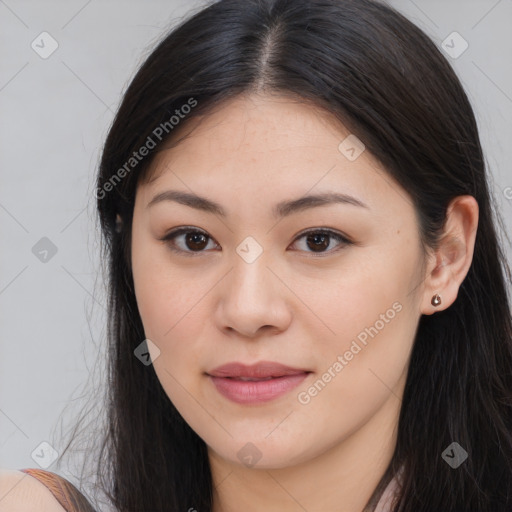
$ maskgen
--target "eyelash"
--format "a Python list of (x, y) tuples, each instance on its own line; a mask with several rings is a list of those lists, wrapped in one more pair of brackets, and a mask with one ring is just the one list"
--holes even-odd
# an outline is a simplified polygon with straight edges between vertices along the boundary
[[(311, 234), (321, 234), (328, 235), (343, 245), (333, 250), (317, 253), (310, 251), (305, 251), (311, 253), (315, 258), (328, 256), (341, 250), (344, 246), (353, 244), (354, 243), (341, 233), (325, 228), (314, 228), (301, 233), (294, 239), (293, 243), (294, 243), (301, 238)], [(190, 227), (182, 227), (173, 230), (168, 233), (162, 238), (160, 240), (167, 243), (168, 247), (174, 252), (187, 256), (195, 257), (200, 255), (205, 252), (205, 250), (197, 251), (192, 251), (175, 248), (172, 243), (173, 239), (180, 235), (189, 233), (202, 234), (208, 239), (214, 241), (214, 239), (205, 232), (196, 228)]]

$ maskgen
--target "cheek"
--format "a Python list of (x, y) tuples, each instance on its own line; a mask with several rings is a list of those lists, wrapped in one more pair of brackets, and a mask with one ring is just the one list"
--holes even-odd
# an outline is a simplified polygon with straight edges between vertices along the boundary
[[(320, 337), (327, 349), (330, 345), (336, 345), (336, 349), (343, 348), (358, 336), (362, 341), (369, 336), (367, 330), (376, 324), (380, 335), (393, 330), (389, 327), (401, 322), (403, 316), (409, 316), (414, 313), (415, 297), (411, 292), (418, 278), (417, 268), (418, 254), (412, 249), (403, 250), (391, 247), (385, 250), (380, 246), (373, 250), (366, 249), (344, 260), (342, 265), (325, 273), (319, 278), (311, 279), (307, 281), (294, 279), (294, 290), (306, 305), (310, 305), (327, 337)], [(312, 313), (306, 313), (310, 318)]]
[[(320, 381), (314, 390), (300, 389), (312, 396), (321, 389), (322, 397), (313, 406), (320, 415), (322, 404), (330, 403), (332, 407), (340, 406), (342, 410), (351, 410), (355, 417), (365, 417), (386, 398), (398, 383), (407, 367), (418, 321), (416, 298), (411, 292), (420, 275), (417, 270), (420, 253), (414, 249), (414, 244), (397, 247), (388, 246), (388, 250), (367, 250), (364, 257), (347, 265), (345, 273), (339, 269), (326, 279), (323, 287), (316, 288), (315, 296), (309, 296), (308, 300), (319, 314), (323, 323), (329, 327), (324, 336), (319, 336), (315, 341), (315, 351), (320, 354), (318, 372)], [(323, 382), (327, 382), (324, 389)]]
[(327, 301), (321, 310), (326, 323), (336, 332), (315, 339), (315, 351), (318, 363), (316, 379), (308, 386), (297, 389), (297, 399), (303, 406), (303, 411), (309, 419), (323, 417), (329, 411), (331, 422), (325, 434), (334, 438), (338, 432), (349, 431), (364, 423), (389, 399), (393, 400), (392, 392), (399, 397), (413, 342), (417, 321), (414, 306), (404, 293), (407, 288), (405, 279), (401, 287), (398, 281), (390, 287), (382, 287), (377, 279), (367, 281), (372, 284), (362, 288), (358, 275), (343, 282), (345, 293), (339, 296), (336, 303)]
[(204, 325), (204, 305), (201, 301), (211, 287), (205, 279), (200, 279), (194, 274), (178, 270), (169, 263), (165, 248), (159, 247), (152, 242), (143, 244), (134, 242), (132, 256), (133, 274), (136, 300), (146, 336), (157, 345), (160, 351), (160, 356), (155, 362), (155, 367), (164, 364), (167, 369), (173, 372), (184, 369), (190, 363), (197, 360), (201, 330)]
[(199, 382), (200, 373), (207, 369), (199, 367), (202, 352), (200, 342), (205, 336), (202, 331), (205, 325), (204, 318), (204, 304), (201, 300), (211, 287), (204, 279), (194, 278), (193, 282), (180, 271), (176, 271), (160, 253), (165, 251), (156, 251), (134, 254), (134, 278), (136, 298), (146, 337), (156, 344), (160, 352), (153, 362), (153, 369), (167, 396), (189, 425), (207, 425), (212, 420), (200, 399)]

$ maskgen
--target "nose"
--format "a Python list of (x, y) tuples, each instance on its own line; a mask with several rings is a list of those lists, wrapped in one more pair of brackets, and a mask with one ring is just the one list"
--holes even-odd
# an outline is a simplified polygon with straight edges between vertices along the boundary
[(291, 293), (279, 277), (276, 269), (269, 266), (267, 260), (261, 255), (255, 262), (248, 263), (241, 258), (235, 258), (233, 268), (223, 280), (217, 290), (218, 296), (218, 305), (215, 316), (217, 324), (222, 331), (231, 332), (235, 331), (244, 337), (254, 338), (264, 334), (283, 332), (288, 327), (292, 316), (287, 298)]

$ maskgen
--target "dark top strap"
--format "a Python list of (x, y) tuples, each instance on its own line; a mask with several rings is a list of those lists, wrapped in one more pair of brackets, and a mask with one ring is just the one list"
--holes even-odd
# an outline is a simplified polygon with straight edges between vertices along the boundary
[(69, 481), (55, 473), (41, 469), (33, 468), (29, 468), (19, 470), (34, 477), (46, 486), (55, 497), (64, 509), (68, 512), (96, 512), (82, 493)]

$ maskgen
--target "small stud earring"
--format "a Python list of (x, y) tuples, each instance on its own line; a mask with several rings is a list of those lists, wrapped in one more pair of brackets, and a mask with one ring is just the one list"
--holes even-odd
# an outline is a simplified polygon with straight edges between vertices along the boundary
[(431, 300), (431, 304), (434, 306), (438, 306), (442, 303), (441, 298), (439, 294), (435, 294), (432, 298)]

